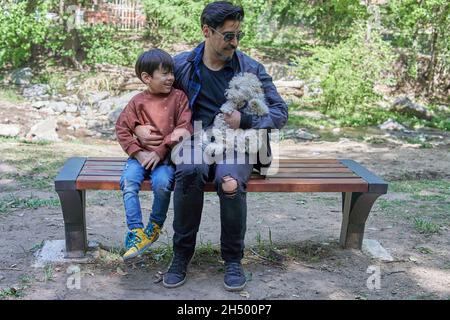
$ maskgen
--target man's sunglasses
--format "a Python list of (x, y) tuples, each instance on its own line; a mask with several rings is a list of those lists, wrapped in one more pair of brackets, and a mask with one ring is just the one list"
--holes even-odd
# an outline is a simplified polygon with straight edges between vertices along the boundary
[(226, 42), (230, 42), (231, 41), (236, 37), (237, 41), (240, 41), (245, 35), (245, 33), (241, 31), (237, 32), (238, 33), (232, 32), (226, 32), (222, 34), (222, 33), (213, 28), (209, 26), (208, 27), (219, 34), (223, 36), (223, 40)]

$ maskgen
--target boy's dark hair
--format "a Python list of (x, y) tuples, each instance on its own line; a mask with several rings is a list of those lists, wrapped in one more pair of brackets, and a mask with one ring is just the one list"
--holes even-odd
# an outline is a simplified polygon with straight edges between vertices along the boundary
[(240, 6), (234, 6), (231, 2), (225, 1), (217, 1), (209, 4), (205, 7), (201, 15), (201, 28), (205, 24), (215, 29), (222, 27), (227, 20), (243, 21), (244, 17), (244, 9)]
[(144, 72), (148, 73), (151, 76), (153, 76), (154, 71), (159, 69), (161, 64), (162, 69), (169, 72), (173, 72), (174, 68), (174, 63), (172, 57), (168, 53), (163, 50), (159, 49), (151, 49), (141, 54), (138, 58), (135, 65), (135, 71), (138, 78), (142, 81), (141, 77), (141, 73)]

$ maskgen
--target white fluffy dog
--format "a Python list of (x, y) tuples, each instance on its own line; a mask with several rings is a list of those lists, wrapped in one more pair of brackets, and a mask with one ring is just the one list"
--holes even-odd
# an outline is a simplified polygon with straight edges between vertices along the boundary
[(262, 85), (257, 76), (251, 73), (242, 73), (235, 76), (229, 83), (229, 87), (225, 92), (225, 96), (227, 100), (220, 108), (221, 113), (216, 116), (212, 127), (202, 133), (202, 147), (208, 156), (217, 156), (233, 149), (241, 153), (255, 153), (259, 150), (258, 141), (258, 131), (253, 129), (241, 130), (243, 129), (232, 130), (224, 120), (224, 114), (231, 114), (234, 110), (238, 110), (243, 113), (252, 114), (260, 116), (268, 114), (269, 110), (264, 99), (264, 93)]

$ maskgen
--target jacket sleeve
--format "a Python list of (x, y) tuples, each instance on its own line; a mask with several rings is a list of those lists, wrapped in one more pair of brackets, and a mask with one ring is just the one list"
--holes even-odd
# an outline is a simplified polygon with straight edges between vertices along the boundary
[(117, 121), (115, 126), (117, 139), (123, 150), (130, 156), (134, 156), (138, 152), (144, 150), (139, 142), (134, 135), (134, 130), (137, 124), (137, 118), (135, 106), (133, 102), (129, 102), (120, 115)]
[(180, 91), (181, 97), (178, 103), (176, 115), (176, 120), (175, 127), (171, 134), (166, 135), (162, 143), (153, 150), (159, 155), (161, 160), (165, 158), (172, 148), (181, 141), (189, 136), (193, 134), (193, 128), (191, 122), (192, 113), (189, 107), (188, 100), (186, 95)]
[(257, 75), (262, 84), (265, 95), (266, 102), (269, 108), (269, 113), (263, 116), (259, 116), (246, 114), (241, 114), (240, 128), (245, 129), (253, 128), (254, 129), (280, 129), (287, 123), (288, 117), (288, 106), (278, 93), (270, 75), (268, 75), (263, 65), (259, 63), (257, 70)]

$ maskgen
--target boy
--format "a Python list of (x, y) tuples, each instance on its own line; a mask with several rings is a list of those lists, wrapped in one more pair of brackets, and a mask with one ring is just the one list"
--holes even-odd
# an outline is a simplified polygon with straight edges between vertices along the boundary
[[(174, 167), (169, 161), (171, 148), (184, 137), (192, 134), (191, 115), (186, 95), (180, 90), (171, 87), (174, 81), (174, 65), (171, 56), (163, 50), (157, 49), (152, 49), (140, 55), (135, 66), (136, 75), (148, 87), (145, 91), (134, 96), (121, 113), (116, 123), (116, 134), (118, 141), (123, 149), (129, 156), (120, 181), (120, 187), (122, 191), (128, 229), (125, 244), (127, 250), (123, 257), (125, 261), (144, 253), (158, 237), (165, 221), (170, 201), (170, 196), (174, 181)], [(144, 229), (139, 198), (138, 194), (142, 183), (146, 177), (150, 177), (154, 196), (151, 215), (147, 227)], [(162, 143), (156, 146), (144, 147), (135, 136), (134, 131), (138, 125), (149, 125), (156, 128), (155, 133), (164, 136)]]

